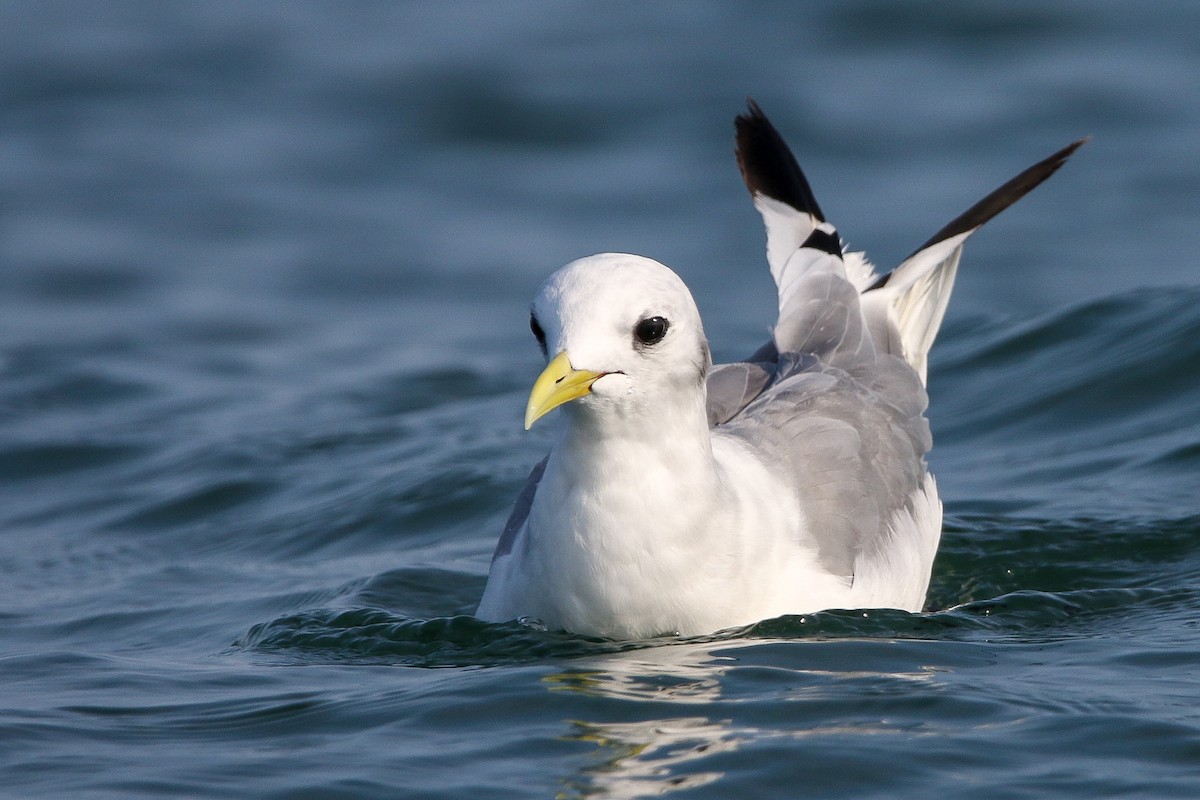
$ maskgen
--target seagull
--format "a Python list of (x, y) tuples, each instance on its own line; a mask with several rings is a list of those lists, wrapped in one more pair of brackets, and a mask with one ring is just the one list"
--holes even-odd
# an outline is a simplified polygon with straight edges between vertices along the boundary
[(696, 303), (679, 275), (656, 260), (633, 254), (603, 253), (573, 261), (552, 274), (539, 289), (531, 306), (530, 327), (548, 363), (533, 385), (525, 415), (525, 428), (560, 406), (565, 423), (550, 454), (533, 468), (498, 542), (476, 617), (486, 621), (520, 620), (552, 629), (619, 640), (701, 635), (781, 616), (835, 609), (890, 608), (921, 611), (941, 533), (943, 508), (924, 457), (932, 443), (926, 412), (926, 359), (946, 310), (964, 241), (978, 228), (1049, 177), (1087, 140), (1081, 139), (1025, 170), (948, 223), (891, 272), (879, 276), (861, 252), (846, 252), (836, 229), (827, 221), (790, 149), (752, 99), (735, 121), (737, 162), (767, 232), (767, 260), (778, 291), (778, 316), (769, 341), (743, 361), (714, 366)]

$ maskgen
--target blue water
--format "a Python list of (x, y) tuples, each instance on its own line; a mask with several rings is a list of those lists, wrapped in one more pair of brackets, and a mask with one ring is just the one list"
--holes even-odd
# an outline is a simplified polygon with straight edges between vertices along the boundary
[[(1188, 798), (1200, 795), (1200, 165), (1200, 5), (1182, 2), (927, 2), (597, 5), (574, 3), (3, 3), (0, 21), (0, 796), (19, 798), (773, 797)], [(526, 327), (527, 302), (543, 277), (567, 260), (604, 249), (646, 253), (676, 267), (696, 294), (717, 358), (740, 357), (762, 341), (773, 307), (760, 226), (733, 165), (731, 121), (753, 94), (793, 145), (825, 210), (850, 242), (889, 267), (988, 189), (1082, 134), (1094, 138), (1060, 173), (970, 241), (945, 327), (931, 357), (933, 464), (946, 504), (946, 530), (925, 615), (869, 610), (785, 618), (699, 640), (616, 643), (473, 620), (492, 548), (515, 493), (554, 435), (553, 424), (521, 431), (524, 396), (541, 360)]]

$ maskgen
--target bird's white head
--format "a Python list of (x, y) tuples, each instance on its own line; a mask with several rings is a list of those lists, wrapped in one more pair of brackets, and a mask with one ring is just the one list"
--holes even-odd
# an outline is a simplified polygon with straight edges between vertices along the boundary
[(551, 410), (570, 401), (585, 414), (589, 412), (615, 416), (653, 418), (658, 407), (668, 405), (682, 396), (703, 399), (703, 384), (712, 359), (696, 305), (685, 284), (671, 269), (649, 258), (628, 254), (604, 253), (580, 259), (560, 268), (542, 284), (531, 307), (530, 325), (549, 363), (533, 387), (526, 413), (525, 428)]

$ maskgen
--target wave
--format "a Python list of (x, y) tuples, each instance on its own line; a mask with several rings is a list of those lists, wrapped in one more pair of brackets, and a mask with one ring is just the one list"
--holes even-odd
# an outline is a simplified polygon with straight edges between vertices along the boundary
[[(1107, 428), (1159, 421), (1159, 417), (1200, 423), (1197, 374), (1200, 370), (1200, 287), (1142, 289), (1068, 308), (1030, 322), (1005, 325), (959, 325), (950, 332), (953, 342), (937, 355), (932, 385), (939, 403), (950, 406), (949, 420), (943, 420), (941, 436), (973, 439), (1060, 430), (1064, 427), (1094, 432), (1101, 423)], [(970, 413), (971, 420), (957, 418)]]
[(1068, 516), (1135, 514), (1150, 519), (1194, 513), (1195, 478), (1200, 464), (1200, 287), (1143, 289), (1081, 304), (1028, 322), (972, 321), (953, 325), (940, 352), (932, 358), (931, 413), (936, 443), (932, 461), (952, 511), (1053, 509)]

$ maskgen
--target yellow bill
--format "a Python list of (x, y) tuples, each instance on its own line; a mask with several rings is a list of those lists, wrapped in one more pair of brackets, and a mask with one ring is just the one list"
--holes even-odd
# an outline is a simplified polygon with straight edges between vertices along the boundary
[(565, 350), (554, 357), (536, 380), (529, 397), (524, 420), (525, 429), (529, 430), (534, 422), (556, 407), (578, 398), (590, 392), (592, 384), (606, 373), (574, 369)]

